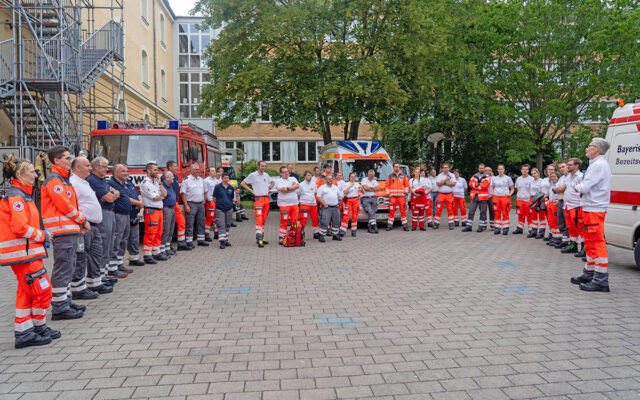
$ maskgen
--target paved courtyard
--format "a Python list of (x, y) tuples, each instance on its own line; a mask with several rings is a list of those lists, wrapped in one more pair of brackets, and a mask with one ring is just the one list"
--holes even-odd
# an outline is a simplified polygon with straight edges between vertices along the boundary
[(498, 399), (545, 398), (594, 399), (640, 399), (640, 276), (630, 251), (610, 248), (611, 293), (585, 293), (569, 283), (569, 277), (580, 272), (582, 262), (545, 246), (543, 241), (488, 233), (463, 233), (446, 229), (410, 232), (399, 230), (372, 235), (360, 229), (358, 237), (322, 244), (312, 240), (303, 248), (284, 248), (277, 245), (277, 212), (270, 215), (266, 238), (272, 241), (264, 250), (255, 247), (252, 218), (231, 232), (232, 247), (222, 251), (216, 246), (180, 254), (168, 263), (137, 268), (133, 274), (118, 283), (115, 292), (84, 303), (89, 307), (82, 320), (48, 322), (63, 333), (62, 338), (43, 348), (13, 349), (13, 327), (15, 280), (9, 268), (0, 268), (0, 399), (88, 399), (153, 398), (242, 400), (337, 399)]

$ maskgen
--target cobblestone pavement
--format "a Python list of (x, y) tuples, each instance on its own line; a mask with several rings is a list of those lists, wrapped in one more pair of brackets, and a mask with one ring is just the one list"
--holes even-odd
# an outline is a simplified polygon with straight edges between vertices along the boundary
[(361, 229), (357, 237), (323, 244), (313, 240), (301, 249), (277, 246), (277, 212), (270, 216), (266, 237), (272, 241), (264, 250), (255, 247), (252, 221), (244, 222), (230, 234), (233, 246), (222, 251), (218, 247), (198, 248), (159, 265), (141, 267), (117, 285), (114, 293), (89, 302), (84, 319), (70, 321), (49, 321), (50, 326), (62, 331), (64, 337), (43, 348), (13, 349), (13, 324), (15, 280), (9, 268), (0, 268), (0, 399), (39, 399), (192, 398), (234, 400), (311, 400), (365, 398), (388, 399), (504, 399), (509, 398), (640, 399), (640, 273), (633, 264), (632, 252), (610, 248), (611, 293), (585, 293), (569, 283), (569, 277), (580, 272), (582, 262), (548, 247), (540, 240), (446, 229), (410, 232), (399, 230), (372, 235)]

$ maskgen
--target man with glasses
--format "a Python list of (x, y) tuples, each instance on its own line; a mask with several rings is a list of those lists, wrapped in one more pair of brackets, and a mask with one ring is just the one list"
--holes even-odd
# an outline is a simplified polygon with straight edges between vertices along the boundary
[(91, 161), (92, 173), (86, 179), (96, 194), (102, 209), (103, 216), (102, 221), (97, 227), (102, 237), (103, 249), (103, 262), (101, 267), (103, 278), (103, 283), (108, 282), (127, 277), (127, 274), (119, 271), (116, 265), (111, 265), (111, 254), (114, 243), (116, 227), (115, 222), (115, 206), (114, 202), (120, 197), (120, 192), (109, 185), (105, 179), (108, 171), (108, 160), (103, 157), (96, 157)]

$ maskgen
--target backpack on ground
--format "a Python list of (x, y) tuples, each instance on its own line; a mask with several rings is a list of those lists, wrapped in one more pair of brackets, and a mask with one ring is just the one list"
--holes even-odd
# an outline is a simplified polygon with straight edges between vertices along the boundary
[(298, 220), (291, 221), (291, 225), (283, 241), (283, 245), (286, 247), (290, 247), (305, 246), (305, 236), (303, 228), (301, 224)]

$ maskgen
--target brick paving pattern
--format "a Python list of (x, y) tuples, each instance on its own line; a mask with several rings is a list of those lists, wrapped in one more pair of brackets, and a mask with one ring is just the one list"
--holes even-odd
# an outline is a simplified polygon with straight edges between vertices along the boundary
[(640, 399), (640, 274), (629, 251), (610, 248), (611, 293), (585, 293), (569, 283), (569, 277), (580, 273), (582, 262), (548, 247), (540, 240), (446, 229), (404, 232), (400, 228), (374, 236), (361, 229), (356, 237), (322, 244), (312, 240), (303, 248), (284, 248), (277, 245), (277, 211), (272, 213), (266, 231), (271, 244), (264, 249), (256, 248), (251, 220), (232, 230), (232, 247), (222, 251), (215, 245), (179, 255), (168, 263), (136, 268), (135, 273), (119, 282), (114, 293), (89, 302), (84, 318), (72, 321), (49, 321), (49, 325), (62, 331), (64, 337), (43, 348), (13, 349), (15, 279), (9, 268), (0, 268), (0, 399), (96, 399), (151, 398), (234, 400), (411, 399), (514, 399), (537, 398), (595, 399)]

